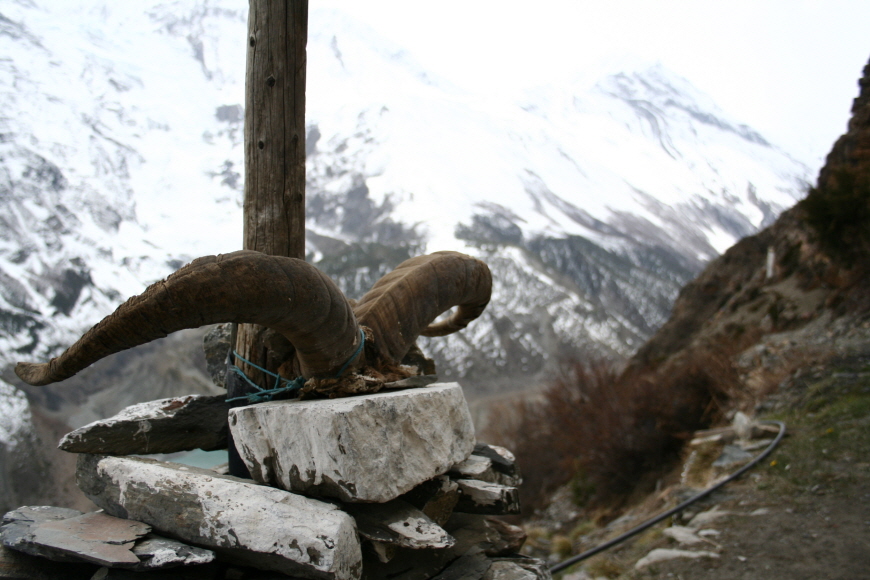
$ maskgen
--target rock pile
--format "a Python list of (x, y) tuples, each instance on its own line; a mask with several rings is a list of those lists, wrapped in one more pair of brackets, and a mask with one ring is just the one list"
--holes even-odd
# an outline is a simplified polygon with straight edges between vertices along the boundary
[[(77, 485), (102, 511), (88, 514), (56, 507), (21, 507), (3, 518), (0, 577), (45, 578), (62, 577), (95, 579), (132, 578), (267, 578), (439, 580), (458, 579), (500, 580), (550, 578), (543, 563), (517, 554), (525, 539), (523, 531), (491, 516), (517, 513), (520, 477), (511, 453), (505, 449), (476, 443), (470, 416), (460, 385), (452, 383), (331, 400), (285, 400), (230, 409), (220, 397), (189, 396), (135, 405), (110, 418), (80, 428), (61, 439), (60, 448), (78, 454)], [(230, 431), (253, 480), (134, 455), (227, 447), (227, 412)]]

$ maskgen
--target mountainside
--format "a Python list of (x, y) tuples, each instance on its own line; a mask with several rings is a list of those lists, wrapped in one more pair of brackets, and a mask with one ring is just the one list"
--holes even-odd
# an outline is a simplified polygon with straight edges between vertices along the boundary
[[(685, 508), (636, 538), (568, 570), (570, 575), (597, 577), (603, 569), (610, 578), (747, 578), (862, 577), (867, 568), (868, 528), (869, 466), (865, 460), (870, 449), (870, 122), (870, 64), (866, 64), (846, 133), (836, 141), (808, 195), (761, 232), (744, 238), (713, 261), (679, 292), (670, 319), (630, 358), (622, 372), (581, 365), (519, 408), (520, 420), (501, 419), (499, 427), (520, 444), (512, 447), (525, 474), (524, 491), (548, 505), (525, 524), (539, 536), (526, 553), (562, 560), (594, 548), (682, 503)], [(751, 424), (759, 419), (782, 421), (788, 435), (766, 460), (758, 455), (773, 435)], [(682, 502), (734, 474), (752, 459), (761, 461), (746, 476), (688, 506)], [(760, 435), (768, 441), (751, 441)]]
[(750, 407), (775, 390), (777, 385), (797, 370), (835, 358), (866, 353), (870, 320), (870, 295), (867, 290), (870, 273), (870, 64), (866, 66), (859, 82), (860, 94), (854, 101), (847, 131), (834, 145), (815, 185), (805, 198), (756, 235), (746, 237), (708, 265), (698, 277), (683, 288), (673, 307), (673, 315), (629, 361), (626, 375), (652, 374), (673, 378), (698, 361), (725, 361), (738, 372), (741, 388), (730, 390), (735, 404)]
[[(720, 110), (687, 82), (658, 65), (638, 65), (529, 92), (522, 97), (470, 94), (420, 68), (408, 54), (341, 13), (311, 12), (308, 70), (308, 257), (355, 298), (400, 260), (424, 251), (458, 249), (486, 259), (495, 275), (494, 299), (483, 317), (462, 334), (421, 342), (439, 362), (441, 375), (482, 386), (509, 375), (518, 384), (550, 367), (559, 354), (589, 352), (617, 358), (631, 353), (665, 321), (678, 290), (708, 260), (740, 238), (765, 226), (803, 194), (805, 167)], [(0, 95), (5, 113), (0, 123), (0, 361), (53, 356), (127, 297), (198, 255), (236, 250), (241, 245), (242, 136), (246, 3), (238, 0), (122, 4), (83, 0), (55, 5), (23, 1), (4, 6), (0, 20)]]

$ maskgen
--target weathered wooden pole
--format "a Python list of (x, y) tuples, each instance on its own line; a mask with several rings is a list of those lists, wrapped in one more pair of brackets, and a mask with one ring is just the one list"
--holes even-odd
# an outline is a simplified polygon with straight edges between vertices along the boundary
[[(249, 0), (246, 78), (245, 129), (244, 249), (260, 251), (269, 254), (304, 259), (305, 251), (305, 103), (308, 0)], [(276, 364), (263, 340), (263, 327), (242, 323), (236, 328), (235, 349), (245, 359), (274, 372)], [(240, 396), (252, 390), (243, 380), (231, 373), (228, 377), (228, 397)], [(265, 389), (273, 384), (263, 373), (236, 361), (248, 377)], [(238, 474), (238, 458), (230, 445), (230, 468)]]

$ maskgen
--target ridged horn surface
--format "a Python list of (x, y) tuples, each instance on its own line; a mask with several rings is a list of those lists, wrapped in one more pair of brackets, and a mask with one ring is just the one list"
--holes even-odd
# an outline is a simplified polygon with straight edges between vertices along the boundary
[[(365, 296), (355, 305), (354, 310), (361, 325), (371, 328), (374, 338), (374, 345), (379, 355), (393, 362), (400, 362), (419, 335), (442, 336), (461, 330), (481, 314), (490, 300), (492, 281), (490, 270), (484, 262), (458, 252), (437, 252), (407, 260), (379, 280)], [(459, 307), (449, 318), (436, 324), (431, 324), (438, 316), (454, 306)]]
[(294, 346), (304, 376), (328, 376), (338, 370), (354, 353), (360, 341), (359, 327), (349, 302), (329, 278), (311, 265), (301, 260), (269, 255), (253, 251), (240, 251), (228, 254), (198, 258), (165, 279), (150, 286), (141, 294), (131, 298), (91, 329), (61, 355), (46, 363), (18, 363), (14, 372), (30, 385), (44, 385), (66, 379), (104, 357), (154, 340), (183, 329), (224, 322), (251, 323), (271, 328), (285, 336)]

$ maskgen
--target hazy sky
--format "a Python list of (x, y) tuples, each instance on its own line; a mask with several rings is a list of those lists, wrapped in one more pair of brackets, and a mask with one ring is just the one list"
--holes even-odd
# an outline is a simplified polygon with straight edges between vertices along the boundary
[(534, 3), (515, 0), (440, 0), (436, 2), (409, 2), (405, 0), (313, 0), (311, 8), (335, 6), (350, 13), (411, 52), (423, 66), (455, 82), (477, 88), (505, 91), (532, 85), (565, 82), (586, 70), (594, 70), (600, 60), (618, 60), (627, 54), (658, 62), (686, 78), (716, 101), (731, 116), (747, 124), (816, 170), (836, 138), (845, 130), (852, 99), (857, 95), (857, 81), (870, 56), (870, 0), (538, 0)]

